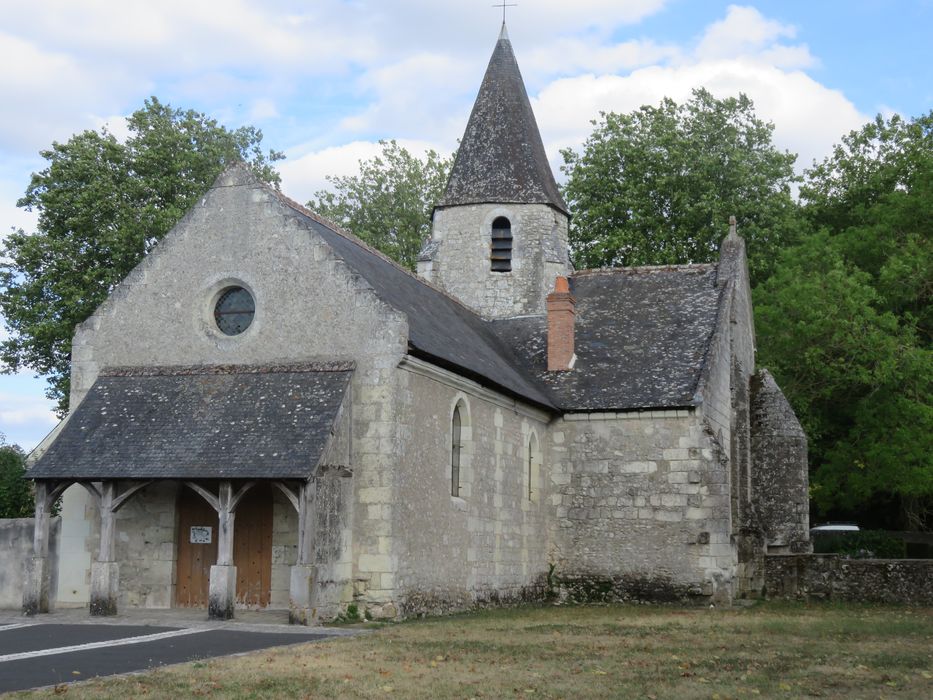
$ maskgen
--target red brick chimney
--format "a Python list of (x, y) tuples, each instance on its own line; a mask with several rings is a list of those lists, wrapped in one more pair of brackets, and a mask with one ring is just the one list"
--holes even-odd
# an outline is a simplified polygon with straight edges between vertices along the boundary
[(548, 371), (566, 371), (571, 369), (575, 359), (574, 348), (575, 300), (569, 290), (569, 284), (566, 277), (557, 276), (554, 291), (546, 297), (548, 328), (547, 346), (548, 366)]

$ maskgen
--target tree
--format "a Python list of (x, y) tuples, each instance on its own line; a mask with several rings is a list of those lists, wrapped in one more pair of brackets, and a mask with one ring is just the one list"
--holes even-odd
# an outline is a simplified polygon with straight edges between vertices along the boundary
[(350, 231), (371, 245), (410, 269), (414, 269), (421, 246), (430, 233), (432, 210), (443, 194), (454, 156), (444, 158), (432, 150), (426, 151), (423, 158), (418, 158), (393, 141), (380, 141), (381, 155), (359, 163), (359, 174), (345, 177), (327, 176), (334, 191), (319, 190), (308, 203), (308, 207)]
[(930, 341), (930, 299), (933, 272), (933, 113), (913, 120), (879, 118), (846, 136), (827, 159), (808, 171), (801, 192), (805, 216), (819, 230), (783, 253), (775, 275), (754, 292), (761, 363), (770, 365), (804, 423), (811, 441), (812, 492), (817, 508), (855, 511), (894, 497), (901, 505), (902, 527), (933, 528), (933, 354)]
[(822, 227), (832, 232), (835, 244), (851, 263), (870, 274), (873, 287), (879, 292), (882, 305), (896, 314), (902, 323), (918, 328), (923, 346), (930, 348), (932, 319), (930, 301), (933, 294), (933, 115), (933, 111), (921, 117), (908, 120), (896, 115), (887, 121), (880, 117), (844, 137), (831, 156), (808, 172), (801, 193), (807, 217), (814, 227)]
[(251, 126), (229, 130), (203, 114), (169, 107), (152, 97), (128, 119), (129, 138), (123, 144), (106, 130), (85, 131), (40, 153), (49, 165), (34, 175), (18, 206), (39, 212), (38, 232), (13, 231), (5, 240), (0, 255), (0, 304), (10, 336), (0, 344), (0, 360), (7, 372), (28, 368), (48, 378), (47, 397), (57, 400), (59, 413), (67, 411), (71, 341), (75, 326), (87, 318), (125, 276), (170, 229), (199, 196), (205, 192), (225, 166), (237, 160), (245, 160), (258, 177), (278, 187), (279, 177), (271, 164), (283, 157), (281, 153), (261, 151), (262, 133)]
[(666, 97), (658, 107), (644, 106), (629, 114), (603, 113), (579, 154), (569, 148), (562, 152), (567, 180), (563, 192), (574, 216), (569, 234), (576, 267), (689, 263), (715, 260), (731, 214), (736, 216), (747, 244), (752, 280), (767, 278), (778, 250), (799, 237), (801, 222), (798, 209), (791, 195), (791, 185), (798, 180), (792, 169), (797, 156), (777, 150), (772, 143), (773, 125), (756, 118), (752, 101), (744, 95), (720, 100), (699, 88), (688, 102), (681, 105)]
[(7, 444), (4, 436), (0, 433), (0, 518), (17, 518), (32, 517), (34, 512), (34, 498), (31, 487), (31, 483), (24, 478), (25, 469), (24, 464), (25, 455), (17, 445)]

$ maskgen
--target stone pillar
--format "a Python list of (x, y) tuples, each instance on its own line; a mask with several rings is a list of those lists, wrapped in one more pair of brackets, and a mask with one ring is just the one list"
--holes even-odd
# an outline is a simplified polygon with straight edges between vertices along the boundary
[(234, 617), (237, 571), (233, 561), (234, 513), (235, 501), (231, 482), (225, 481), (220, 484), (217, 500), (218, 522), (218, 563), (210, 569), (208, 614), (210, 619), (228, 620)]
[(101, 485), (98, 502), (100, 517), (100, 540), (97, 560), (91, 564), (90, 611), (91, 616), (111, 616), (117, 614), (117, 601), (119, 590), (119, 568), (114, 555), (116, 481), (103, 481)]
[(25, 586), (23, 597), (23, 613), (30, 616), (40, 613), (48, 613), (50, 609), (49, 595), (50, 583), (50, 575), (48, 562), (50, 506), (48, 483), (43, 481), (36, 481), (35, 488), (34, 545), (32, 558), (27, 562)]
[(316, 592), (318, 580), (316, 568), (313, 564), (313, 545), (317, 508), (317, 482), (313, 479), (299, 486), (297, 503), (298, 513), (298, 562), (290, 569), (289, 624), (312, 625), (317, 622)]

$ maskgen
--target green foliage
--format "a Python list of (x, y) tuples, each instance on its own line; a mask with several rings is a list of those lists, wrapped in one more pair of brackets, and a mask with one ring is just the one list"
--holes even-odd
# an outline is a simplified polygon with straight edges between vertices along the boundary
[(882, 530), (862, 530), (851, 532), (842, 532), (813, 535), (814, 553), (838, 553), (855, 558), (902, 559), (907, 557), (905, 541)]
[(432, 209), (442, 196), (454, 156), (443, 158), (432, 150), (426, 151), (423, 158), (417, 158), (393, 140), (380, 142), (382, 154), (359, 163), (359, 174), (345, 177), (327, 176), (334, 191), (319, 190), (308, 203), (308, 207), (339, 225), (410, 269), (414, 270), (421, 246), (430, 233)]
[(644, 106), (629, 114), (604, 113), (579, 154), (569, 149), (562, 152), (568, 179), (563, 192), (574, 216), (569, 234), (576, 267), (710, 262), (716, 259), (731, 214), (736, 216), (747, 244), (752, 281), (764, 279), (772, 268), (777, 250), (798, 238), (801, 224), (798, 208), (791, 196), (791, 185), (798, 179), (792, 170), (796, 155), (778, 151), (772, 143), (773, 125), (756, 118), (752, 102), (745, 95), (719, 100), (703, 89), (695, 90), (691, 100), (681, 105), (666, 97), (658, 107)]
[(933, 274), (933, 113), (916, 120), (878, 119), (846, 137), (829, 158), (809, 171), (801, 191), (807, 219), (819, 230), (782, 254), (776, 273), (754, 292), (761, 363), (771, 367), (803, 422), (810, 438), (812, 494), (817, 507), (854, 509), (868, 504), (874, 495), (889, 494), (901, 500), (905, 528), (922, 529), (933, 526), (930, 515), (933, 498), (933, 354), (930, 342), (930, 296)]
[(360, 614), (359, 606), (354, 601), (348, 604), (345, 612), (338, 614), (337, 618), (333, 621), (333, 624), (354, 624), (371, 619), (371, 616), (367, 610), (365, 616)]
[(271, 164), (283, 157), (280, 153), (261, 151), (262, 133), (251, 126), (230, 131), (199, 112), (174, 109), (152, 97), (128, 119), (129, 137), (123, 144), (107, 131), (85, 131), (40, 153), (49, 165), (33, 177), (18, 205), (39, 214), (38, 232), (30, 234), (20, 230), (9, 234), (0, 253), (0, 306), (11, 336), (0, 344), (0, 358), (6, 372), (27, 368), (49, 377), (48, 397), (57, 400), (60, 414), (67, 410), (70, 348), (75, 326), (87, 318), (115, 286), (169, 230), (230, 162), (245, 160), (258, 177), (277, 186), (280, 179)]
[(7, 445), (0, 434), (0, 518), (17, 518), (32, 517), (34, 513), (34, 498), (30, 482), (24, 478), (25, 469), (24, 464), (25, 455), (17, 445)]

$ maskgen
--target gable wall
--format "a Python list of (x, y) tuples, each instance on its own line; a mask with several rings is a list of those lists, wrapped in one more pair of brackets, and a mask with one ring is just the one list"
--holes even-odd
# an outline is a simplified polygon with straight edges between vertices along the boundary
[[(388, 536), (383, 519), (371, 520), (365, 508), (353, 508), (353, 503), (364, 499), (367, 488), (391, 488), (395, 453), (395, 367), (407, 346), (407, 319), (380, 301), (366, 283), (333, 254), (330, 248), (268, 193), (236, 170), (227, 173), (75, 334), (72, 368), (72, 407), (79, 403), (103, 366), (289, 363), (321, 359), (353, 359), (357, 366), (351, 384), (351, 436), (354, 497), (338, 499), (351, 511), (336, 519), (344, 530), (336, 538), (344, 543), (345, 557), (327, 568), (340, 597), (350, 601), (356, 566), (367, 556), (378, 554), (379, 538)], [(135, 557), (131, 552), (145, 552), (149, 562), (129, 564), (121, 573), (124, 604), (167, 605), (172, 599), (174, 549), (168, 561), (165, 542), (174, 542), (174, 495), (141, 499), (140, 507), (155, 499), (138, 518), (122, 517), (118, 520), (118, 557)], [(229, 283), (244, 283), (256, 298), (256, 316), (250, 328), (238, 337), (225, 337), (213, 326), (212, 311), (217, 292)], [(274, 603), (282, 603), (288, 587), (286, 568), (294, 556), (294, 538), (287, 525), (293, 516), (277, 503), (274, 548), (276, 559)], [(85, 496), (71, 500), (74, 512), (90, 521), (90, 535), (84, 539), (83, 552), (96, 553), (97, 510)], [(74, 572), (73, 581), (85, 581), (87, 573)], [(324, 543), (335, 542), (334, 533), (323, 533)]]

